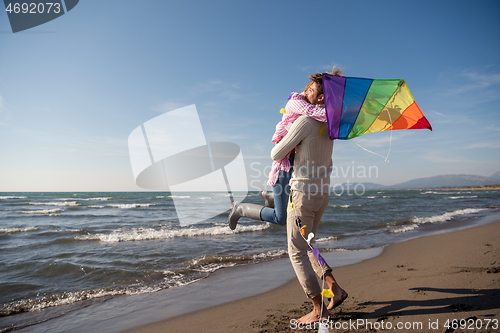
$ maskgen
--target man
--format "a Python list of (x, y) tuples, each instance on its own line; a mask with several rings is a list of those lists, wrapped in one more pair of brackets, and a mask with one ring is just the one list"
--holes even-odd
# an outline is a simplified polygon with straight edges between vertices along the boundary
[[(294, 169), (291, 181), (291, 194), (287, 212), (287, 227), (288, 253), (298, 279), (306, 294), (312, 301), (314, 308), (312, 312), (300, 318), (298, 322), (307, 323), (314, 322), (328, 318), (328, 310), (322, 301), (321, 288), (315, 274), (324, 279), (335, 295), (328, 308), (333, 308), (341, 304), (347, 296), (346, 292), (336, 283), (331, 273), (331, 269), (325, 262), (321, 268), (317, 258), (312, 254), (305, 238), (311, 232), (315, 234), (324, 211), (328, 205), (330, 189), (330, 176), (332, 169), (332, 159), (333, 141), (329, 139), (326, 124), (304, 115), (295, 121), (285, 137), (272, 149), (271, 156), (273, 160), (282, 160), (290, 151), (295, 150)], [(306, 87), (305, 96), (310, 104), (323, 104), (324, 100), (321, 74), (310, 75), (311, 83)]]

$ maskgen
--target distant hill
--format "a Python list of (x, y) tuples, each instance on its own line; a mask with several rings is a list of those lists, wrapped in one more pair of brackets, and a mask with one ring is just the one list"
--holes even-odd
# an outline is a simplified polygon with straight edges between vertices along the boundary
[(346, 183), (348, 182), (341, 184), (331, 184), (331, 190), (334, 191), (341, 191), (341, 189), (348, 190), (361, 189), (356, 185), (360, 184), (364, 186), (362, 187), (367, 190), (378, 189), (389, 188), (391, 187), (375, 183), (367, 182), (362, 183), (356, 182), (352, 182)]
[[(499, 171), (489, 177), (474, 175), (459, 174), (457, 175), (442, 175), (430, 177), (414, 179), (406, 182), (390, 186), (383, 185), (369, 182), (360, 183), (356, 182), (343, 183), (342, 185), (337, 184), (337, 187), (345, 189), (352, 189), (359, 188), (358, 184), (362, 184), (366, 190), (383, 189), (418, 188), (452, 187), (469, 186), (494, 185), (500, 185), (500, 171)], [(332, 183), (332, 190), (334, 188)]]
[(500, 171), (497, 172), (490, 176), (490, 178), (499, 179), (500, 179)]
[[(458, 174), (460, 175), (442, 175), (430, 177), (414, 179), (406, 182), (390, 186), (390, 188), (422, 188), (445, 187), (468, 186), (492, 185), (496, 184), (500, 184), (500, 178), (486, 177), (482, 176), (472, 175)], [(493, 175), (499, 174), (499, 172)]]
[(362, 184), (366, 187), (364, 188), (368, 190), (373, 189), (377, 189), (388, 188), (388, 186), (383, 185), (375, 183), (367, 182), (363, 183)]

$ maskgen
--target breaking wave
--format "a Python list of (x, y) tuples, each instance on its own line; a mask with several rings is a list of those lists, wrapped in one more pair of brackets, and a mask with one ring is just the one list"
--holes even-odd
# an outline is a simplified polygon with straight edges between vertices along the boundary
[(59, 294), (30, 299), (22, 300), (6, 304), (0, 307), (0, 317), (13, 315), (26, 312), (32, 312), (63, 305), (68, 305), (84, 301), (102, 298), (108, 298), (120, 295), (134, 295), (151, 293), (173, 287), (184, 286), (197, 281), (209, 275), (213, 272), (221, 268), (247, 264), (258, 261), (260, 262), (287, 256), (287, 251), (278, 249), (260, 253), (235, 256), (205, 255), (193, 259), (186, 263), (183, 268), (174, 271), (168, 270), (149, 272), (155, 277), (152, 283), (137, 282), (128, 286), (109, 288), (103, 288), (71, 292), (66, 292)]
[(419, 218), (415, 217), (411, 220), (414, 222), (418, 224), (429, 223), (444, 222), (450, 220), (455, 217), (457, 216), (477, 213), (484, 210), (487, 210), (487, 208), (470, 208), (466, 209), (461, 209), (434, 216), (428, 217), (423, 217)]
[(65, 210), (60, 208), (56, 208), (54, 209), (35, 210), (23, 211), (18, 211), (18, 213), (25, 214), (29, 214), (42, 215), (57, 216), (61, 214), (56, 214)]
[(410, 220), (411, 224), (399, 225), (396, 226), (392, 225), (388, 226), (389, 232), (394, 233), (399, 233), (406, 232), (416, 229), (420, 224), (433, 223), (438, 223), (442, 222), (449, 221), (458, 216), (465, 215), (474, 214), (487, 209), (488, 208), (470, 208), (466, 209), (461, 209), (433, 216), (427, 217), (414, 217)]
[(75, 237), (75, 239), (82, 240), (97, 240), (103, 242), (117, 242), (138, 241), (157, 240), (168, 239), (176, 237), (188, 237), (214, 235), (229, 235), (239, 233), (261, 231), (271, 227), (270, 222), (258, 225), (240, 225), (235, 231), (231, 230), (225, 225), (203, 228), (171, 229), (164, 228), (160, 229), (144, 228), (121, 229), (108, 233), (91, 234), (89, 235)]
[(80, 204), (75, 201), (67, 201), (63, 202), (30, 202), (29, 205), (40, 205), (57, 206), (79, 206)]
[(477, 198), (477, 195), (473, 196), (451, 196), (447, 198), (449, 199), (462, 199)]
[(154, 206), (157, 204), (150, 203), (147, 203), (143, 204), (111, 204), (107, 205), (107, 207), (114, 208), (126, 209), (137, 208), (144, 208), (152, 206)]
[(72, 201), (76, 200), (81, 201), (106, 201), (112, 199), (112, 197), (96, 197), (92, 198), (59, 198), (54, 200), (67, 201)]
[(161, 287), (132, 287), (114, 288), (102, 288), (94, 290), (89, 290), (73, 292), (67, 292), (57, 295), (46, 296), (38, 299), (30, 299), (14, 302), (10, 304), (4, 304), (0, 309), (0, 316), (7, 316), (20, 313), (37, 311), (52, 307), (72, 304), (81, 301), (90, 300), (98, 298), (108, 297), (120, 295), (134, 295), (155, 292), (161, 290)]
[(317, 243), (332, 241), (337, 240), (337, 237), (333, 236), (328, 236), (330, 237), (319, 238), (315, 240), (313, 241)]
[(35, 231), (39, 229), (36, 227), (17, 228), (13, 227), (15, 228), (10, 228), (0, 229), (0, 234), (6, 234), (17, 233)]

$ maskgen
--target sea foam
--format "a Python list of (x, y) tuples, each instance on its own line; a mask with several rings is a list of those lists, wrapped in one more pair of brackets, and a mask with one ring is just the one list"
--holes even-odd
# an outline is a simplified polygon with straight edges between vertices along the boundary
[(56, 206), (76, 206), (81, 205), (75, 201), (66, 201), (64, 202), (30, 202), (29, 205), (39, 205)]
[(146, 203), (144, 204), (111, 204), (107, 205), (107, 207), (114, 208), (126, 209), (137, 208), (144, 208), (156, 205), (157, 204), (150, 203)]
[(33, 227), (17, 228), (13, 227), (15, 228), (10, 228), (0, 229), (0, 234), (4, 234), (17, 233), (35, 231), (39, 229), (37, 227)]
[(157, 240), (168, 239), (176, 237), (188, 237), (214, 235), (229, 235), (237, 233), (252, 232), (264, 230), (271, 227), (270, 222), (258, 225), (239, 225), (237, 229), (233, 231), (228, 228), (227, 225), (204, 228), (169, 229), (165, 228), (160, 229), (144, 228), (118, 229), (110, 233), (101, 233), (75, 237), (75, 239), (82, 240), (97, 240), (103, 242), (119, 242), (136, 241)]
[(438, 215), (427, 217), (413, 217), (412, 221), (419, 224), (428, 223), (444, 222), (452, 219), (457, 216), (469, 214), (473, 214), (487, 209), (485, 208), (468, 208), (466, 209), (461, 209), (446, 213)]
[(59, 214), (55, 214), (63, 211), (65, 210), (60, 208), (56, 208), (54, 209), (35, 210), (23, 211), (18, 211), (18, 213), (25, 214), (32, 214), (47, 215), (52, 216), (61, 215)]
[(397, 226), (392, 225), (388, 226), (389, 232), (394, 233), (399, 233), (411, 231), (418, 227), (420, 224), (433, 223), (437, 223), (449, 221), (458, 216), (478, 213), (479, 212), (487, 209), (485, 208), (469, 208), (465, 209), (461, 209), (433, 216), (425, 217), (414, 217), (410, 220), (412, 224), (396, 225)]

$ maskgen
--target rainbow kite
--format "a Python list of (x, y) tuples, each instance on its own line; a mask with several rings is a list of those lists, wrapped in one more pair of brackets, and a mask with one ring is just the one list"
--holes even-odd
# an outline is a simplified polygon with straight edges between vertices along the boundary
[(423, 114), (413, 98), (404, 80), (400, 79), (374, 79), (347, 77), (323, 74), (323, 89), (327, 119), (328, 132), (331, 139), (341, 139), (348, 140), (372, 132), (402, 129), (433, 129)]

